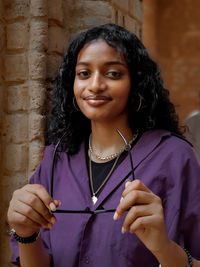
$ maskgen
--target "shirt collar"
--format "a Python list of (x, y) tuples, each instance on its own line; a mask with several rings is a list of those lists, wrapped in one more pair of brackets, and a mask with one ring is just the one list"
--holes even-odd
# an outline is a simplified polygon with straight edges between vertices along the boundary
[[(140, 138), (136, 144), (132, 149), (131, 152), (133, 160), (134, 169), (136, 169), (140, 164), (143, 161), (159, 146), (163, 139), (171, 135), (170, 131), (162, 130), (151, 130), (144, 133)], [(97, 202), (93, 207), (91, 202), (90, 209), (95, 210), (113, 191), (117, 187), (127, 179), (127, 175), (130, 173), (131, 169), (130, 160), (126, 158), (115, 170), (106, 184), (99, 197)], [(78, 176), (83, 187), (83, 192), (89, 195), (87, 199), (91, 200), (88, 173), (86, 163), (85, 147), (85, 143), (83, 142), (78, 153), (72, 157), (71, 161), (73, 170), (75, 167), (75, 171)], [(131, 179), (131, 174), (129, 178)]]

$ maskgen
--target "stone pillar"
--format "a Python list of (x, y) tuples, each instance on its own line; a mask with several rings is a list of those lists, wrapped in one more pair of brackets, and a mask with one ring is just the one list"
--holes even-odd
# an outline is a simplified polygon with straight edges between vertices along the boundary
[[(0, 129), (2, 129), (2, 125), (3, 111), (3, 79), (2, 75), (3, 67), (3, 56), (5, 44), (5, 32), (4, 27), (3, 12), (4, 12), (3, 8), (3, 4), (2, 0), (0, 0)], [(1, 162), (2, 156), (2, 144), (1, 140), (2, 136), (2, 131), (0, 131), (0, 167), (0, 180), (1, 180), (2, 160)]]
[(2, 136), (1, 140), (1, 144), (3, 152), (0, 183), (1, 199), (0, 210), (2, 211), (1, 218), (0, 239), (1, 249), (0, 253), (1, 257), (1, 266), (10, 266), (8, 262), (10, 257), (8, 227), (6, 219), (7, 208), (13, 189), (22, 185), (26, 179), (28, 148), (27, 142), (28, 130), (28, 112), (27, 79), (28, 75), (27, 56), (28, 26), (28, 14), (29, 10), (28, 5), (28, 1), (24, 0), (18, 1), (12, 1), (2, 1), (0, 10), (4, 10), (2, 14), (4, 25), (4, 33), (5, 39), (3, 52), (1, 56), (3, 60), (3, 68), (1, 73), (3, 78), (3, 95), (2, 102), (3, 114), (1, 122), (1, 132)]
[(47, 81), (50, 81), (57, 76), (58, 67), (59, 67), (63, 55), (68, 43), (68, 33), (66, 28), (65, 30), (65, 26), (64, 21), (68, 22), (67, 27), (71, 27), (69, 26), (74, 23), (71, 22), (70, 24), (68, 16), (64, 16), (64, 7), (65, 1), (59, 0), (52, 0), (51, 3), (49, 1), (48, 8), (48, 22), (49, 26), (48, 41), (47, 65)]
[[(48, 47), (48, 12), (46, 0), (7, 0), (2, 4), (4, 9), (3, 18), (0, 22), (0, 33), (2, 36), (2, 22), (3, 24), (6, 38), (0, 40), (6, 40), (4, 49), (1, 42), (0, 56), (3, 60), (3, 64), (2, 71), (3, 81), (0, 80), (0, 99), (3, 109), (0, 113), (2, 129), (1, 145), (3, 152), (3, 156), (2, 161), (0, 187), (2, 199), (0, 206), (1, 216), (0, 241), (1, 246), (0, 251), (1, 258), (0, 262), (0, 266), (9, 266), (10, 255), (8, 230), (9, 228), (6, 219), (7, 207), (13, 191), (27, 183), (31, 175), (38, 165), (41, 159), (44, 146), (44, 129), (46, 84), (46, 55)], [(4, 90), (2, 91), (2, 85)]]
[(75, 35), (81, 31), (86, 30), (92, 27), (103, 24), (112, 22), (111, 21), (111, 17), (112, 9), (111, 1), (105, 0), (94, 0), (96, 1), (88, 0), (68, 0), (63, 2), (64, 14), (65, 18), (66, 18), (64, 22), (65, 32), (67, 36), (68, 41), (72, 39)]
[(134, 33), (141, 39), (142, 39), (142, 28), (143, 14), (143, 10), (142, 1), (140, 0), (112, 0), (111, 3), (113, 8), (112, 11), (112, 22), (124, 27), (130, 31)]
[(45, 117), (46, 84), (46, 57), (48, 46), (48, 5), (47, 0), (30, 0), (30, 14), (29, 19), (30, 27), (29, 40), (28, 53), (28, 57), (29, 81), (28, 79), (29, 87), (28, 93), (29, 97), (29, 106), (28, 129), (28, 157), (29, 159), (27, 167), (27, 174), (28, 179), (37, 167), (42, 157), (42, 153), (44, 148), (44, 139)]
[[(2, 144), (2, 127), (3, 111), (4, 113), (3, 106), (3, 99), (4, 87), (2, 74), (3, 68), (3, 57), (5, 45), (5, 31), (3, 15), (4, 11), (3, 4), (3, 0), (0, 0), (0, 189), (2, 185), (3, 174), (2, 176), (2, 171), (3, 167), (2, 162), (3, 149)], [(0, 252), (4, 250), (3, 239), (0, 235)], [(2, 226), (2, 222), (0, 225), (0, 230), (1, 234), (3, 232), (5, 237), (5, 222)], [(1, 206), (0, 207), (0, 218), (3, 218), (3, 214), (5, 213), (5, 209), (3, 209), (3, 205)], [(3, 200), (2, 197), (0, 198)], [(3, 202), (4, 204), (4, 201), (0, 201)], [(1, 267), (1, 262), (0, 265)], [(2, 192), (1, 195), (2, 196)]]

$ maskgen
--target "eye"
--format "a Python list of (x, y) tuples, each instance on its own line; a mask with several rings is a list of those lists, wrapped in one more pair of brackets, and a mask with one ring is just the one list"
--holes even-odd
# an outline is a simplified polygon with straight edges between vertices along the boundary
[(118, 71), (111, 71), (107, 72), (107, 77), (114, 79), (120, 79), (122, 75), (122, 73)]
[(78, 71), (76, 74), (79, 78), (84, 79), (88, 78), (90, 75), (89, 71), (84, 70), (82, 71)]

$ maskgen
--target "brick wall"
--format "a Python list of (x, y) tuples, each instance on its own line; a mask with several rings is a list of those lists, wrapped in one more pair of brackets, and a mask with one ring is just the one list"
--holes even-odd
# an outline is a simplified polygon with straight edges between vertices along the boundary
[(124, 27), (130, 31), (134, 32), (139, 38), (142, 38), (142, 30), (143, 14), (143, 10), (142, 1), (138, 0), (112, 0), (112, 7), (113, 5), (112, 14), (112, 21), (117, 24)]
[[(2, 0), (0, 0), (0, 129), (2, 129), (2, 125), (3, 111), (3, 76), (2, 78), (3, 63), (2, 59), (3, 57), (5, 42), (5, 31), (4, 26), (3, 13), (4, 13)], [(1, 140), (2, 136), (2, 131), (0, 131), (0, 161), (1, 163), (2, 155), (2, 144)], [(2, 164), (0, 164), (0, 182), (1, 180), (1, 170)]]
[[(3, 108), (3, 83), (2, 70), (3, 68), (2, 61), (4, 49), (5, 41), (4, 25), (3, 14), (4, 13), (2, 0), (0, 0), (0, 128), (1, 130), (2, 128)], [(0, 130), (0, 183), (1, 193), (2, 191), (2, 169), (3, 167), (1, 163), (2, 163), (2, 149), (3, 151), (2, 144), (2, 131)], [(5, 223), (2, 224), (4, 225), (0, 224), (0, 232), (3, 232), (5, 228)], [(3, 249), (3, 245), (2, 241), (3, 238), (0, 237), (0, 251), (4, 250)], [(0, 218), (4, 217), (3, 216), (3, 213), (5, 213), (5, 209), (3, 210), (1, 206), (0, 213)], [(3, 198), (1, 198), (2, 200), (3, 200)]]
[(0, 211), (1, 224), (0, 225), (0, 267), (11, 266), (8, 262), (10, 258), (8, 227), (6, 220), (7, 207), (13, 191), (25, 184), (38, 165), (42, 157), (44, 146), (44, 137), (46, 114), (49, 107), (49, 94), (48, 89), (51, 85), (51, 80), (56, 76), (58, 68), (64, 52), (69, 42), (75, 34), (90, 27), (110, 22), (114, 22), (125, 27), (134, 32), (141, 37), (142, 32), (141, 28), (142, 24), (142, 10), (141, 1), (137, 0), (123, 1), (93, 0), (0, 0), (0, 118), (0, 192), (1, 196)]
[[(68, 18), (68, 21), (65, 21), (65, 27), (66, 33), (68, 36), (68, 40), (70, 40), (79, 32), (87, 29), (91, 27), (106, 23), (110, 23), (111, 21), (111, 17), (112, 7), (109, 1), (98, 0), (94, 1), (88, 0), (75, 0), (73, 1), (71, 0), (69, 6), (69, 1), (64, 3), (64, 16)], [(72, 23), (67, 23), (69, 22), (74, 22)]]
[(3, 78), (3, 86), (4, 92), (1, 100), (3, 104), (3, 116), (1, 121), (2, 145), (4, 153), (1, 153), (2, 159), (1, 176), (1, 195), (3, 198), (0, 208), (3, 212), (1, 217), (2, 225), (0, 240), (2, 245), (0, 253), (1, 257), (0, 266), (9, 266), (8, 262), (10, 257), (8, 230), (8, 226), (6, 222), (6, 213), (8, 204), (13, 190), (27, 183), (29, 176), (36, 168), (41, 158), (44, 145), (44, 140), (43, 136), (44, 128), (44, 112), (45, 94), (46, 64), (46, 53), (48, 45), (47, 32), (48, 28), (47, 5), (47, 1), (27, 0), (10, 0), (2, 2), (4, 10), (3, 18), (4, 24), (4, 34), (5, 44), (1, 58), (3, 62), (2, 74)]

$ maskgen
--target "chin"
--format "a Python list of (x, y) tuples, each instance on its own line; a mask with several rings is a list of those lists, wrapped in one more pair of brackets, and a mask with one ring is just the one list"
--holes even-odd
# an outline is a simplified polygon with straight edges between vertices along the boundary
[(92, 113), (94, 114), (89, 113), (86, 113), (82, 112), (85, 117), (92, 121), (101, 122), (103, 122), (109, 120), (108, 116), (103, 116), (99, 115)]

